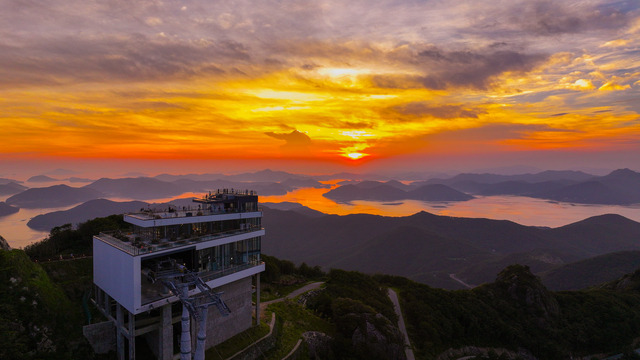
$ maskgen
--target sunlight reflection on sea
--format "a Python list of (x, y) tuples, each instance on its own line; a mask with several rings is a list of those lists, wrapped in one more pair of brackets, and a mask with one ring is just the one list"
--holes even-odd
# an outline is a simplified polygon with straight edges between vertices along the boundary
[[(640, 221), (640, 203), (633, 206), (592, 205), (564, 203), (518, 196), (479, 196), (469, 201), (457, 202), (429, 202), (414, 200), (407, 200), (384, 202), (359, 200), (348, 203), (338, 203), (322, 195), (331, 189), (323, 188), (302, 188), (283, 195), (260, 196), (260, 203), (296, 202), (323, 213), (341, 215), (364, 213), (385, 216), (407, 216), (422, 211), (440, 215), (459, 217), (484, 218), (513, 221), (523, 225), (555, 227), (566, 225), (593, 216), (612, 213), (621, 215), (636, 221)], [(20, 248), (46, 237), (48, 233), (28, 228), (26, 224), (34, 216), (55, 211), (68, 209), (74, 206), (51, 209), (22, 209), (17, 213), (0, 218), (0, 233), (12, 247)], [(204, 195), (199, 193), (186, 193), (173, 199), (199, 196)], [(167, 202), (171, 199), (163, 198), (143, 201), (150, 203), (158, 203)], [(339, 180), (334, 180), (326, 183), (336, 187)], [(133, 199), (110, 199), (116, 201), (127, 201)]]

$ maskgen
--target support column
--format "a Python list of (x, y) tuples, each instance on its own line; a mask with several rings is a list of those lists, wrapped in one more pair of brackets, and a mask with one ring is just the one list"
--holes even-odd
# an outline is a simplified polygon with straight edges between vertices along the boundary
[(135, 360), (135, 315), (127, 311), (128, 315), (128, 323), (129, 321), (128, 329), (129, 351), (129, 356), (128, 360)]
[(199, 309), (201, 318), (198, 325), (198, 331), (196, 347), (195, 355), (194, 356), (194, 360), (205, 360), (205, 351), (206, 343), (207, 335), (206, 337), (207, 328), (207, 324), (208, 306), (206, 305)]
[(259, 273), (255, 275), (256, 279), (256, 311), (255, 309), (256, 317), (256, 326), (260, 325), (260, 273)]
[(162, 307), (162, 315), (161, 326), (159, 330), (159, 347), (158, 353), (160, 358), (159, 360), (173, 360), (173, 337), (172, 314), (172, 304), (168, 304)]
[[(190, 317), (189, 312), (187, 307), (183, 303), (183, 308), (181, 320), (181, 326), (182, 330), (181, 335), (180, 360), (191, 360), (191, 347), (190, 324)], [(185, 296), (185, 298), (188, 293), (188, 286), (182, 286), (181, 290)]]
[(197, 338), (197, 322), (195, 318), (191, 318), (190, 326), (191, 344), (192, 356), (194, 353), (196, 348)]
[(117, 302), (116, 309), (116, 344), (117, 360), (125, 360), (124, 343), (124, 336), (123, 332), (124, 324), (124, 319), (121, 305)]
[(107, 293), (103, 291), (104, 297), (104, 310), (107, 315), (107, 317), (112, 316), (111, 312), (110, 303), (110, 297)]

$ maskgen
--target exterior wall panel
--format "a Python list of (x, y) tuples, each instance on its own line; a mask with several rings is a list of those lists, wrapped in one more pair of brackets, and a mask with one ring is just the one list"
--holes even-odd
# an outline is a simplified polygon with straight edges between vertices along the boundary
[(94, 263), (93, 270), (94, 283), (129, 311), (135, 313), (136, 303), (140, 302), (140, 267), (139, 257), (133, 257), (118, 249), (95, 238), (93, 240)]
[(232, 312), (226, 316), (221, 315), (215, 306), (209, 306), (207, 324), (207, 337), (205, 349), (216, 345), (249, 328), (252, 326), (252, 314), (253, 310), (251, 297), (252, 287), (251, 277), (247, 277), (215, 289), (224, 293), (220, 296)]

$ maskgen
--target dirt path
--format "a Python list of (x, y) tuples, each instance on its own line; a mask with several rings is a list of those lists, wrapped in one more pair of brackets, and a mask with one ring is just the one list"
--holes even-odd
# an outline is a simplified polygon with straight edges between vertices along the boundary
[(415, 360), (414, 354), (411, 347), (410, 342), (401, 310), (398, 299), (398, 297), (395, 291), (389, 288), (388, 291), (388, 295), (392, 302), (394, 306), (395, 311), (398, 316), (398, 325), (401, 332), (403, 333), (405, 341), (405, 352), (407, 360)]

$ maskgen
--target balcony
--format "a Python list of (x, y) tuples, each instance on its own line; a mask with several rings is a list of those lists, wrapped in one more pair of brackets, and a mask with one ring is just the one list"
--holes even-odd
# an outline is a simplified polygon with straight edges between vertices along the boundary
[(198, 243), (230, 237), (236, 235), (263, 230), (264, 228), (258, 226), (254, 226), (243, 229), (239, 229), (193, 237), (186, 239), (178, 239), (174, 240), (168, 239), (160, 239), (156, 241), (137, 239), (135, 235), (131, 234), (123, 234), (107, 233), (101, 232), (96, 238), (130, 255), (135, 256), (156, 252)]
[[(144, 283), (141, 287), (141, 303), (144, 308), (154, 304), (154, 302), (157, 306), (159, 301), (162, 306), (162, 300), (167, 298), (174, 297), (174, 299), (170, 299), (170, 302), (177, 301), (177, 297), (173, 294), (159, 281), (152, 284), (148, 283)], [(199, 272), (199, 276), (204, 282), (208, 283), (214, 280), (240, 272), (245, 270), (263, 265), (264, 261), (256, 260), (240, 264), (232, 265), (220, 270)], [(198, 290), (194, 287), (190, 288), (190, 292)]]

